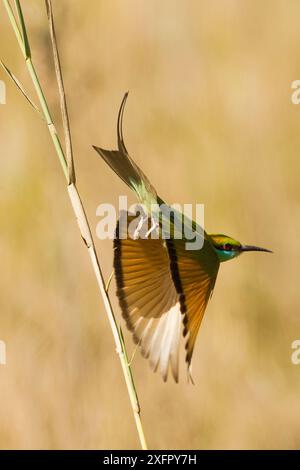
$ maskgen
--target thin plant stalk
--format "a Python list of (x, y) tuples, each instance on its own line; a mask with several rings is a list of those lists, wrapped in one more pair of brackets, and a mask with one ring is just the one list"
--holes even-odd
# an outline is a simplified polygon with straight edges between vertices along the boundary
[[(56, 131), (47, 102), (31, 57), (31, 50), (20, 0), (15, 0), (18, 22), (9, 1), (3, 0), (10, 22), (15, 33), (38, 98), (43, 116), (45, 120), (65, 177), (68, 184), (67, 188), (73, 210), (79, 226), (80, 232), (88, 251), (94, 272), (103, 301), (114, 339), (117, 353), (119, 357), (133, 413), (140, 442), (142, 449), (146, 450), (147, 446), (141, 420), (139, 402), (130, 365), (129, 363), (122, 331), (117, 324), (106, 287), (90, 228), (83, 204), (76, 186), (75, 168), (73, 158), (72, 144), (66, 99), (55, 33), (51, 0), (46, 0), (46, 4), (55, 69), (59, 93), (66, 148), (66, 157), (59, 137)], [(13, 74), (5, 67), (10, 77), (28, 100), (28, 96), (18, 84)]]

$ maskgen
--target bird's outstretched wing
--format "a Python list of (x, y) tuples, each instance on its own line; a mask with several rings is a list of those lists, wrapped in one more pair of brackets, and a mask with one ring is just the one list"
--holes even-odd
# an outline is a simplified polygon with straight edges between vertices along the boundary
[(127, 224), (118, 222), (114, 244), (114, 268), (117, 287), (117, 294), (122, 312), (128, 328), (132, 331), (134, 340), (140, 347), (144, 357), (149, 358), (151, 366), (155, 370), (160, 369), (163, 379), (167, 379), (169, 366), (170, 366), (175, 380), (178, 381), (178, 363), (179, 345), (182, 320), (179, 298), (171, 275), (169, 255), (165, 241), (161, 239), (132, 239), (128, 234), (128, 225), (135, 218), (128, 215)]
[(190, 368), (195, 342), (204, 314), (209, 299), (213, 290), (218, 272), (219, 266), (219, 261), (216, 254), (208, 241), (204, 240), (204, 246), (200, 251), (185, 250), (185, 240), (171, 240), (173, 247), (174, 257), (176, 261), (172, 266), (172, 276), (179, 296), (181, 307), (181, 311), (184, 315), (183, 322), (184, 325), (183, 334), (186, 338), (186, 361), (189, 369)]
[(202, 251), (185, 250), (185, 240), (139, 239), (132, 239), (128, 231), (129, 224), (133, 221), (134, 217), (127, 215), (127, 224), (118, 222), (114, 247), (114, 266), (117, 285), (117, 294), (122, 312), (128, 327), (132, 331), (135, 342), (140, 345), (143, 356), (150, 359), (151, 366), (155, 371), (159, 368), (164, 380), (168, 378), (168, 371), (170, 365), (175, 380), (178, 381), (178, 360), (181, 331), (186, 338), (186, 361), (189, 369), (191, 362), (195, 341), (207, 304), (215, 283), (219, 265), (216, 254), (206, 240)]

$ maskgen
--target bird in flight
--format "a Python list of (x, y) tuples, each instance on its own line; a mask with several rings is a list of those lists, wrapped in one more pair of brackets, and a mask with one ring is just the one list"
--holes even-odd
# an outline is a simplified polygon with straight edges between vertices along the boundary
[[(215, 285), (220, 263), (234, 258), (245, 252), (254, 251), (272, 252), (270, 250), (250, 245), (244, 245), (229, 236), (222, 234), (209, 234), (202, 230), (202, 248), (194, 250), (187, 249), (185, 239), (174, 236), (174, 224), (169, 237), (164, 237), (158, 227), (159, 236), (150, 238), (151, 227), (146, 237), (137, 237), (137, 228), (131, 237), (129, 233), (129, 227), (135, 217), (127, 212), (125, 225), (119, 218), (116, 229), (114, 243), (114, 271), (117, 288), (117, 295), (123, 316), (136, 344), (138, 344), (144, 357), (148, 358), (154, 371), (159, 370), (165, 382), (170, 368), (176, 382), (178, 382), (180, 340), (182, 335), (185, 341), (186, 359), (188, 375), (191, 379), (191, 363), (196, 339), (206, 307)], [(128, 93), (126, 93), (120, 107), (117, 126), (118, 150), (106, 150), (96, 146), (92, 146), (111, 168), (135, 193), (148, 214), (147, 227), (149, 218), (152, 220), (151, 207), (164, 204), (147, 177), (129, 155), (124, 143), (122, 128), (123, 115)], [(139, 228), (140, 230), (146, 219), (142, 219)], [(198, 226), (192, 221), (193, 229)], [(157, 223), (153, 227), (157, 229)]]

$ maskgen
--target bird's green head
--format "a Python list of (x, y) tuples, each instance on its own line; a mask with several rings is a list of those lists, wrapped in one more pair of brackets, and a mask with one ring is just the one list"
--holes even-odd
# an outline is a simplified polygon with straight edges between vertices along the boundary
[(210, 234), (211, 241), (216, 252), (218, 256), (220, 263), (234, 258), (238, 256), (242, 253), (248, 251), (260, 251), (272, 253), (272, 251), (267, 249), (255, 246), (249, 245), (243, 245), (239, 242), (230, 237), (223, 234)]

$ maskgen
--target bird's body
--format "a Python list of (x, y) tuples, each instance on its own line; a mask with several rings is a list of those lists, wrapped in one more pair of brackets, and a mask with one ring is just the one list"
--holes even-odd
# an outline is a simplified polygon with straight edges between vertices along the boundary
[[(196, 338), (208, 301), (213, 291), (220, 263), (236, 257), (244, 251), (270, 251), (252, 246), (245, 246), (230, 237), (220, 234), (207, 234), (204, 230), (200, 230), (198, 235), (202, 237), (202, 249), (190, 250), (186, 249), (186, 239), (174, 236), (177, 225), (173, 222), (169, 239), (163, 236), (162, 224), (163, 218), (159, 222), (157, 237), (138, 238), (132, 237), (128, 230), (134, 217), (126, 213), (126, 223), (118, 222), (114, 244), (114, 268), (117, 287), (117, 294), (123, 315), (136, 343), (141, 347), (142, 354), (149, 359), (154, 370), (159, 369), (165, 381), (170, 367), (176, 381), (178, 381), (178, 365), (179, 345), (181, 334), (186, 338), (186, 360), (189, 371)], [(95, 149), (113, 170), (135, 193), (145, 209), (148, 219), (142, 220), (141, 231), (143, 223), (149, 227), (148, 221), (153, 219), (152, 207), (165, 205), (148, 179), (127, 153), (122, 134), (122, 119), (127, 93), (122, 102), (118, 118), (118, 150), (112, 151), (96, 147)], [(193, 231), (197, 231), (197, 224), (192, 222)], [(177, 213), (179, 220), (182, 214)]]

